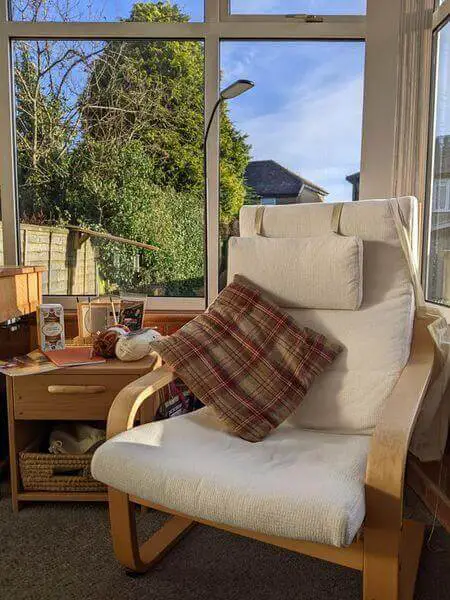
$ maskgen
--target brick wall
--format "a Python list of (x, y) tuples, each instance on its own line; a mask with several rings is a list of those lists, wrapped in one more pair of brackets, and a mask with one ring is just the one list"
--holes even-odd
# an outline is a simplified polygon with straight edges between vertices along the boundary
[[(43, 265), (48, 269), (43, 278), (43, 294), (48, 295), (95, 295), (97, 291), (97, 268), (94, 249), (89, 238), (78, 246), (76, 234), (65, 228), (41, 225), (21, 224), (20, 229), (20, 238), (22, 262), (26, 265)], [(2, 242), (3, 234), (2, 224), (0, 222), (0, 264), (3, 264), (3, 246)]]

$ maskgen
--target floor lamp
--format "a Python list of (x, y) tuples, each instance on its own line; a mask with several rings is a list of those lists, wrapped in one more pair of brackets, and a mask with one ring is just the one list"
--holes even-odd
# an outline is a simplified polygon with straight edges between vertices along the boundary
[[(218, 99), (214, 106), (206, 128), (203, 143), (203, 152), (204, 170), (206, 190), (208, 190), (207, 182), (208, 182), (207, 143), (212, 123), (216, 113), (219, 107), (222, 102), (239, 96), (254, 87), (254, 82), (247, 80), (241, 79), (234, 82), (221, 91)], [(206, 273), (206, 286), (205, 286), (208, 303), (211, 299), (208, 297), (207, 270)], [(206, 214), (207, 202), (205, 204), (205, 224), (207, 216)], [(206, 255), (205, 256), (205, 264), (207, 264)]]

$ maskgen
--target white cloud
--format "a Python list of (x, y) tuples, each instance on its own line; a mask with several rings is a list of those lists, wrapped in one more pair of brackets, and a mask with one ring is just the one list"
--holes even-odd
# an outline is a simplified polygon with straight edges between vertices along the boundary
[[(255, 59), (257, 48), (255, 44), (255, 48), (249, 48), (242, 54), (232, 52), (232, 55), (228, 56), (226, 49), (224, 54), (227, 55), (226, 66), (222, 73), (223, 79), (223, 88), (237, 79), (247, 78), (249, 72)], [(222, 48), (226, 48), (226, 46), (222, 46)]]
[(351, 187), (344, 177), (359, 169), (361, 137), (362, 103), (362, 77), (354, 77), (346, 81), (334, 80), (320, 86), (321, 75), (316, 72), (313, 83), (310, 77), (308, 83), (292, 88), (290, 101), (276, 110), (238, 123), (241, 129), (248, 133), (254, 159), (273, 159), (310, 180), (326, 188), (330, 193), (330, 200), (350, 199), (351, 195)]

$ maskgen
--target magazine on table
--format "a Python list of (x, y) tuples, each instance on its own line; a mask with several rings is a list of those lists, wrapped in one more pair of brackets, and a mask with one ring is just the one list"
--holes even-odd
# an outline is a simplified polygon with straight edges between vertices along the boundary
[(22, 376), (39, 374), (44, 373), (58, 369), (58, 367), (54, 364), (39, 350), (35, 350), (23, 356), (17, 356), (7, 360), (0, 360), (0, 373), (10, 376)]

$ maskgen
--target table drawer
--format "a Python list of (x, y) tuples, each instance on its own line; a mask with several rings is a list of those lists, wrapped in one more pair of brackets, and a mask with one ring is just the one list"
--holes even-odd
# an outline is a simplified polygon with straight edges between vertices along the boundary
[(16, 419), (83, 420), (103, 420), (107, 418), (109, 409), (117, 393), (129, 383), (138, 378), (139, 375), (128, 374), (124, 375), (91, 375), (87, 374), (61, 375), (49, 373), (39, 375), (14, 378), (14, 411)]

